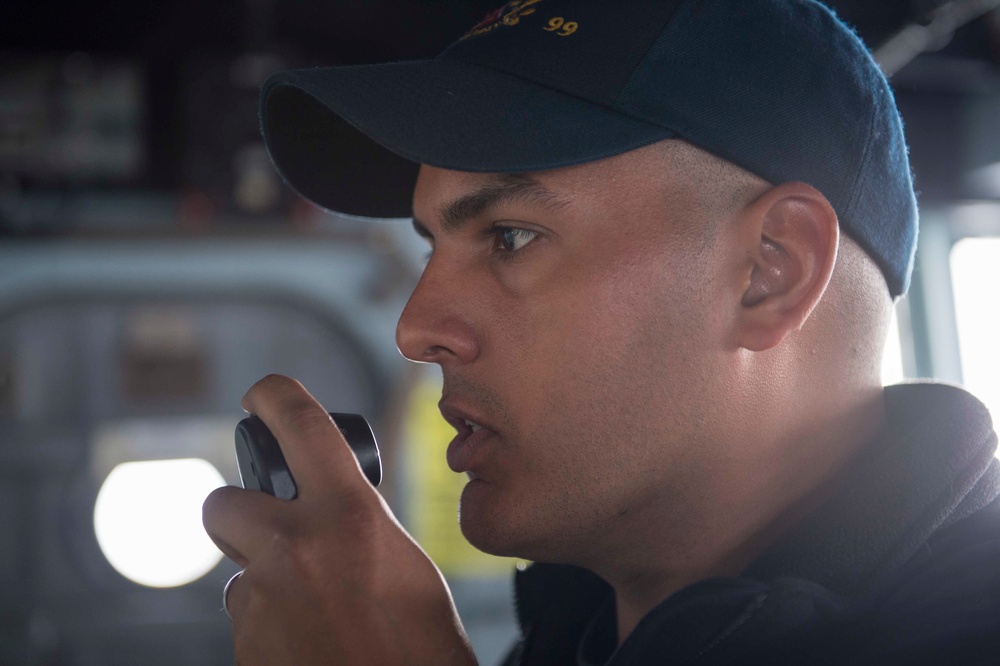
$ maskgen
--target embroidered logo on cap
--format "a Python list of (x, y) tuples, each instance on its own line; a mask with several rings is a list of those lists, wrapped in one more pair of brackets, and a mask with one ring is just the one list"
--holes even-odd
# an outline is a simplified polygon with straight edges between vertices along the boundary
[(464, 39), (485, 34), (501, 26), (513, 26), (518, 24), (522, 17), (535, 13), (536, 9), (533, 5), (537, 5), (543, 0), (512, 0), (490, 13), (461, 38)]

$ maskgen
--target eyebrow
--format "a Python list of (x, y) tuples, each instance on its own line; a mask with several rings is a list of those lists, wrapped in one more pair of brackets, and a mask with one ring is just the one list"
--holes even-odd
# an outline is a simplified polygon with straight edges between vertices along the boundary
[[(444, 233), (456, 233), (469, 221), (502, 204), (523, 203), (537, 205), (554, 212), (562, 209), (570, 205), (570, 200), (546, 188), (535, 178), (527, 174), (510, 173), (498, 175), (475, 190), (445, 205), (439, 213), (442, 220), (441, 228)], [(414, 215), (413, 226), (417, 233), (426, 238), (432, 238), (432, 234)]]

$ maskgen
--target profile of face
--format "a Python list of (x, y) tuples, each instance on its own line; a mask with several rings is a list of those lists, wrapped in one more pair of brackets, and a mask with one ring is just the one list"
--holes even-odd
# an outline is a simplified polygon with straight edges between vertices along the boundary
[(715, 192), (678, 158), (679, 142), (665, 142), (588, 164), (525, 174), (466, 173), (422, 166), (414, 195), (414, 224), (433, 248), (428, 263), (398, 323), (396, 344), (409, 360), (439, 364), (443, 373), (442, 413), (460, 432), (447, 455), (452, 468), (469, 476), (460, 504), (461, 531), (472, 544), (487, 552), (587, 566), (631, 546), (627, 538), (650, 521), (698, 521), (696, 496), (712, 490), (700, 482), (702, 471), (725, 452), (718, 424), (733, 388), (726, 378), (731, 312), (741, 298), (732, 260), (740, 248), (732, 241)]

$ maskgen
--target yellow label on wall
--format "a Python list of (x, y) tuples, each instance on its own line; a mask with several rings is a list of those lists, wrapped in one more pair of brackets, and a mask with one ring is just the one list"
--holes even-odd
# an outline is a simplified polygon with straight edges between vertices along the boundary
[(466, 475), (452, 472), (446, 462), (446, 448), (455, 435), (455, 430), (441, 415), (437, 405), (441, 395), (441, 378), (425, 372), (408, 397), (403, 443), (407, 461), (408, 511), (410, 532), (446, 576), (478, 576), (507, 575), (519, 560), (488, 555), (471, 546), (461, 533), (458, 521), (458, 505), (460, 494), (467, 481)]

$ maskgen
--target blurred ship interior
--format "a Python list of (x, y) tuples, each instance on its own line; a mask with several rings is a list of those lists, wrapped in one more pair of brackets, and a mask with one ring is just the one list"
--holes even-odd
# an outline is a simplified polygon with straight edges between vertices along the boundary
[[(467, 546), (458, 530), (454, 505), (462, 483), (444, 464), (444, 449), (453, 433), (437, 412), (439, 373), (404, 362), (394, 346), (394, 323), (421, 269), (425, 246), (405, 220), (366, 222), (328, 214), (299, 199), (274, 173), (258, 132), (257, 101), (259, 83), (279, 69), (432, 57), (495, 7), (497, 0), (270, 0), (59, 3), (4, 0), (0, 13), (0, 392), (0, 665), (231, 665), (230, 621), (221, 610), (221, 589), (237, 566), (223, 557), (200, 528), (201, 501), (216, 486), (239, 483), (232, 442), (241, 396), (257, 379), (273, 371), (299, 378), (330, 410), (368, 415), (382, 447), (386, 475), (381, 490), (402, 521), (444, 571), (482, 664), (496, 663), (515, 635), (510, 574), (521, 562), (484, 556)], [(963, 383), (1000, 413), (1000, 0), (838, 0), (828, 3), (864, 37), (893, 84), (905, 122), (921, 209), (921, 239), (912, 289), (898, 305), (884, 370), (886, 383), (922, 376)]]

